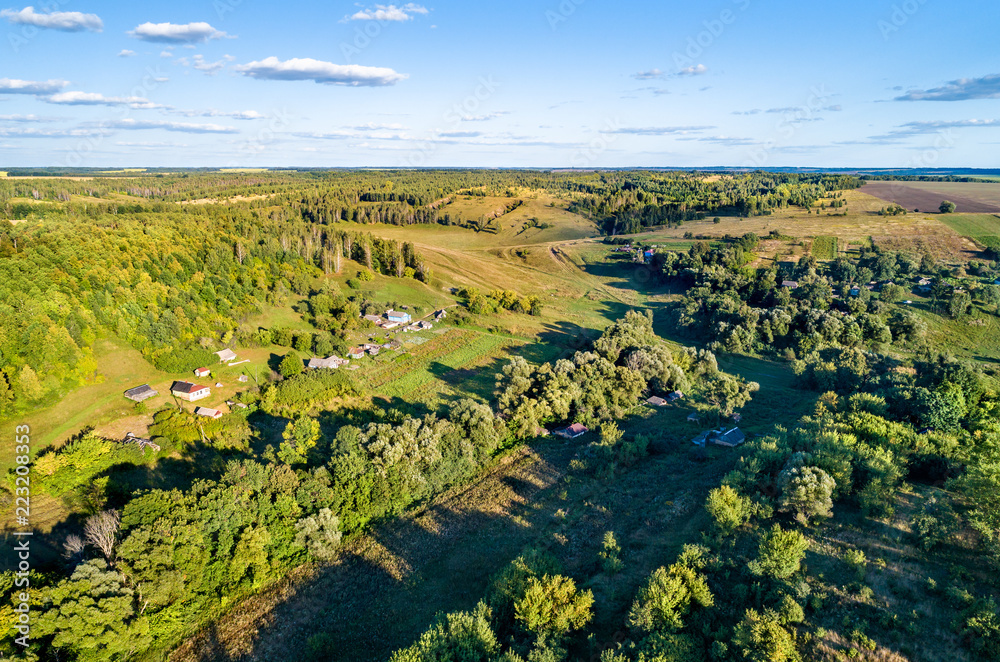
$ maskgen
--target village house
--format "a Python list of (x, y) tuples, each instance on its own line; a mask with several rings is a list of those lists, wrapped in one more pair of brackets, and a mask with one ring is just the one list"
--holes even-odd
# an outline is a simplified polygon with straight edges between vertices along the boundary
[(668, 404), (666, 400), (660, 397), (654, 396), (647, 399), (647, 403), (653, 406), (660, 407), (664, 406)]
[(210, 396), (211, 394), (209, 387), (201, 386), (185, 381), (173, 382), (171, 389), (172, 395), (188, 402), (193, 402)]
[(417, 323), (418, 327), (423, 330), (430, 330), (433, 328), (433, 324), (425, 321), (421, 321)]
[(405, 312), (401, 312), (393, 310), (389, 310), (386, 314), (387, 319), (391, 322), (394, 322), (400, 324), (409, 324), (412, 322), (412, 318), (410, 314)]
[(568, 439), (575, 439), (587, 433), (588, 429), (580, 423), (575, 423), (567, 427), (556, 431), (554, 435)]
[(153, 389), (148, 385), (143, 385), (128, 390), (124, 393), (125, 397), (138, 403), (155, 396), (159, 393)]
[(372, 323), (377, 326), (381, 326), (384, 322), (381, 316), (373, 315), (364, 315), (362, 318)]
[(726, 431), (721, 428), (709, 434), (708, 441), (716, 445), (733, 448), (740, 445), (746, 441), (746, 435), (738, 428), (735, 427)]
[(364, 348), (358, 347), (351, 347), (347, 355), (352, 359), (361, 359), (365, 357), (365, 352)]
[(196, 377), (203, 378), (207, 377), (211, 375), (211, 370), (206, 367), (195, 369), (194, 373)]
[(216, 420), (222, 417), (223, 415), (221, 411), (215, 409), (202, 407), (198, 407), (194, 410), (196, 415), (206, 417), (211, 419)]
[(337, 369), (349, 363), (349, 361), (340, 358), (336, 356), (331, 356), (327, 358), (311, 358), (307, 365), (307, 369)]
[(384, 322), (380, 327), (386, 330), (392, 330), (398, 328), (401, 324), (394, 322)]
[(227, 348), (215, 353), (219, 358), (220, 362), (227, 363), (235, 360), (238, 358), (236, 354), (233, 350)]
[(447, 316), (447, 311), (443, 309), (438, 311), (437, 311), (435, 315), (435, 319), (438, 323), (439, 322), (443, 321)]
[(784, 280), (781, 285), (781, 287), (789, 289), (798, 289), (799, 285), (799, 281), (789, 280)]
[(681, 400), (685, 397), (683, 393), (679, 391), (674, 391), (667, 396), (667, 400), (670, 402), (675, 402)]

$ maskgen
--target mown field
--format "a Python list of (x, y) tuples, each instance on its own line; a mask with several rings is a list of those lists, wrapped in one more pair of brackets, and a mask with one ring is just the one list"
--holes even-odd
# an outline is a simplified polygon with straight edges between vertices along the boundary
[(991, 213), (1000, 212), (1000, 184), (989, 183), (888, 181), (867, 182), (862, 191), (888, 202), (895, 202), (910, 211), (919, 210), (925, 213), (936, 213), (941, 203), (947, 199), (957, 205), (957, 211), (965, 213)]

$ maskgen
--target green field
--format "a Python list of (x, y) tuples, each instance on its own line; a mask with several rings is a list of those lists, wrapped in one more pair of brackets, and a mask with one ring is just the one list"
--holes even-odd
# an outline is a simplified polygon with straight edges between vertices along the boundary
[(986, 236), (1000, 236), (1000, 216), (993, 214), (944, 214), (939, 217), (940, 221), (961, 235), (974, 238)]
[(818, 236), (813, 242), (811, 250), (813, 256), (821, 260), (831, 260), (836, 258), (839, 253), (838, 241), (837, 237), (827, 236)]

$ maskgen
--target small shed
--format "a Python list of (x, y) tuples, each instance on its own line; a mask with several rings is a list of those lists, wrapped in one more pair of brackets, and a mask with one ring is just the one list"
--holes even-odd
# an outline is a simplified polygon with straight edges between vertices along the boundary
[(720, 446), (729, 447), (735, 447), (740, 445), (746, 441), (746, 435), (738, 428), (735, 427), (728, 430), (719, 429), (709, 434), (708, 440), (712, 443)]
[(653, 396), (646, 400), (647, 403), (653, 406), (660, 407), (664, 406), (668, 404), (667, 400), (657, 396)]
[(223, 416), (222, 412), (216, 409), (209, 408), (203, 407), (199, 407), (195, 409), (195, 415), (206, 417), (217, 420)]
[(249, 381), (249, 377), (246, 375), (240, 375), (238, 379), (239, 383), (246, 383)]
[(670, 402), (675, 402), (684, 399), (684, 393), (679, 391), (674, 391), (667, 396), (667, 400)]
[(401, 324), (410, 324), (412, 321), (412, 317), (409, 313), (392, 310), (388, 310), (386, 314), (387, 319), (391, 322), (395, 322)]
[(237, 359), (237, 354), (231, 349), (228, 348), (215, 353), (219, 358), (220, 362), (227, 363), (233, 361)]
[(201, 367), (194, 371), (195, 376), (203, 378), (211, 375), (211, 370), (206, 367)]
[(700, 416), (697, 412), (693, 412), (688, 415), (687, 420), (689, 422), (697, 423), (701, 421)]
[(585, 434), (589, 431), (586, 427), (579, 423), (575, 423), (567, 427), (556, 431), (555, 434), (566, 439), (575, 439)]
[(127, 390), (124, 394), (125, 397), (138, 403), (155, 396), (159, 393), (148, 385), (144, 385)]

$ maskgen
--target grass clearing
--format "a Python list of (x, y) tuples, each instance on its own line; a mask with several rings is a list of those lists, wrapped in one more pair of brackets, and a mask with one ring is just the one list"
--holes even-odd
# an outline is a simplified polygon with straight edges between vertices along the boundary
[(995, 236), (1000, 235), (1000, 215), (994, 214), (944, 214), (939, 217), (939, 221), (961, 235), (978, 239), (983, 236)]
[(831, 260), (836, 259), (839, 253), (838, 238), (831, 236), (820, 236), (815, 238), (812, 244), (811, 251), (813, 256), (820, 260)]

